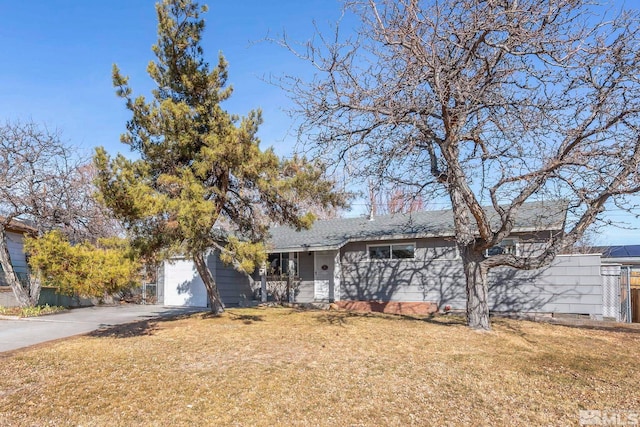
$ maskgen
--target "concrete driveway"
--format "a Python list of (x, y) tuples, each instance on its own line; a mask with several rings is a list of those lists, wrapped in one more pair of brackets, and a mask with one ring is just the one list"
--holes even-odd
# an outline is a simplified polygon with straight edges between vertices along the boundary
[(117, 325), (146, 320), (176, 316), (206, 310), (202, 309), (148, 305), (127, 304), (115, 306), (103, 306), (73, 309), (63, 313), (29, 318), (0, 318), (0, 353), (62, 338), (83, 334)]

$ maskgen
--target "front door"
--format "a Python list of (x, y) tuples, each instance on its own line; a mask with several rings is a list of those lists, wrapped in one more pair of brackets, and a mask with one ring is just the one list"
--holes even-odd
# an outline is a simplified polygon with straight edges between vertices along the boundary
[(314, 267), (314, 300), (327, 301), (331, 299), (331, 291), (334, 285), (335, 257), (336, 253), (333, 251), (323, 251), (319, 252), (315, 252)]

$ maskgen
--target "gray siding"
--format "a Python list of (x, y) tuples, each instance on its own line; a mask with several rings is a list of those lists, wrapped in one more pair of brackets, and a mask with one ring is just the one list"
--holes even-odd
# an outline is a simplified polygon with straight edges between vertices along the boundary
[[(448, 305), (455, 309), (464, 309), (466, 304), (465, 282), (461, 261), (457, 256), (453, 242), (442, 239), (424, 239), (416, 241), (415, 260), (368, 260), (366, 248), (368, 242), (351, 243), (342, 249), (342, 277), (341, 300), (369, 300), (411, 302), (434, 302), (442, 307)], [(514, 312), (548, 312), (590, 314), (596, 316), (602, 316), (602, 282), (600, 274), (600, 255), (574, 255), (570, 256), (560, 256), (547, 268), (531, 271), (523, 271), (506, 268), (492, 269), (489, 279), (489, 296), (491, 309), (495, 311)], [(523, 239), (522, 244), (538, 245), (532, 238), (528, 243)]]
[(357, 242), (345, 246), (342, 251), (342, 283), (340, 296), (342, 300), (368, 300), (414, 302), (425, 301), (454, 306), (465, 303), (464, 278), (454, 242), (443, 239), (400, 240), (399, 243), (416, 243), (415, 260), (368, 260), (367, 251), (367, 244), (378, 244), (382, 242)]
[[(19, 280), (23, 283), (28, 283), (29, 278), (28, 271), (28, 267), (24, 251), (23, 244), (24, 237), (22, 234), (10, 231), (6, 231), (7, 242), (7, 246), (11, 260), (11, 264)], [(0, 286), (8, 286), (3, 272), (0, 266)], [(9, 306), (13, 302), (9, 297), (5, 298), (7, 305), (1, 304), (0, 305)]]
[(588, 314), (598, 317), (602, 317), (603, 309), (602, 278), (600, 273), (601, 263), (599, 255), (566, 255), (557, 257), (551, 265), (542, 269), (530, 271), (524, 271), (505, 268), (496, 269), (490, 273), (489, 295), (492, 309), (498, 311), (521, 312), (542, 312)]
[(460, 262), (447, 260), (430, 262), (401, 260), (384, 262), (377, 261), (369, 263), (363, 262), (355, 264), (349, 263), (342, 263), (342, 277), (341, 300), (370, 300), (412, 302), (421, 301), (436, 302), (441, 305), (464, 306), (465, 299), (464, 278)]
[(26, 258), (23, 247), (23, 243), (24, 237), (22, 234), (9, 231), (6, 233), (7, 237), (7, 245), (11, 259), (11, 263), (16, 273), (25, 275), (28, 273), (28, 269), (27, 265)]
[(252, 280), (245, 274), (239, 272), (232, 266), (224, 264), (219, 258), (218, 253), (213, 257), (209, 257), (208, 262), (216, 280), (222, 301), (227, 306), (247, 306), (253, 298), (253, 293)]

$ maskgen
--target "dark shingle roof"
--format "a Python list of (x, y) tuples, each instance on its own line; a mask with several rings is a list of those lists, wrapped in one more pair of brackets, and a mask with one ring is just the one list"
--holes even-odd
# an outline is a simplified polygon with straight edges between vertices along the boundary
[[(453, 212), (449, 210), (439, 210), (380, 216), (370, 220), (364, 217), (321, 220), (315, 222), (311, 229), (298, 231), (291, 228), (282, 226), (274, 227), (270, 230), (269, 247), (271, 251), (322, 250), (339, 248), (351, 241), (378, 240), (392, 240), (406, 238), (433, 237), (447, 237), (454, 236)], [(563, 230), (567, 207), (565, 202), (554, 201), (552, 202), (531, 202), (523, 205), (517, 217), (513, 232), (526, 232), (544, 230)], [(492, 209), (487, 212), (492, 212), (492, 217), (497, 219), (497, 213)]]

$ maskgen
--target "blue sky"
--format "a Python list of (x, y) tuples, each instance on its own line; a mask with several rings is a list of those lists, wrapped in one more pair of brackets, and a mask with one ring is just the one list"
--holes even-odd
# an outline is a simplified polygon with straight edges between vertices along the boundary
[[(0, 69), (0, 118), (8, 119), (32, 120), (62, 132), (63, 139), (91, 151), (92, 147), (104, 145), (111, 153), (128, 149), (118, 141), (129, 115), (121, 100), (116, 97), (111, 82), (111, 67), (115, 62), (130, 79), (135, 93), (147, 93), (151, 83), (145, 71), (147, 63), (153, 58), (151, 46), (156, 40), (155, 0), (112, 0), (108, 1), (42, 0), (23, 2), (0, 0), (0, 50), (3, 60)], [(203, 43), (208, 57), (215, 63), (218, 50), (223, 52), (230, 64), (230, 80), (235, 93), (225, 106), (231, 112), (244, 114), (251, 109), (262, 108), (265, 122), (260, 133), (264, 145), (274, 145), (281, 156), (290, 153), (293, 139), (287, 138), (291, 125), (283, 109), (288, 100), (281, 90), (263, 81), (262, 77), (305, 65), (277, 45), (259, 41), (269, 34), (278, 34), (284, 29), (294, 37), (302, 39), (311, 37), (313, 18), (323, 23), (338, 18), (340, 9), (337, 1), (309, 0), (301, 1), (289, 0), (273, 2), (243, 0), (234, 2), (211, 2), (209, 11), (205, 16), (207, 27)]]
[[(125, 152), (128, 148), (118, 141), (129, 115), (121, 100), (117, 98), (111, 83), (111, 67), (116, 62), (123, 73), (130, 76), (130, 83), (136, 93), (149, 93), (151, 82), (146, 73), (146, 65), (153, 57), (150, 46), (156, 41), (155, 0), (34, 0), (30, 1), (0, 0), (0, 51), (2, 62), (0, 69), (0, 120), (31, 120), (61, 132), (62, 139), (85, 150), (89, 156), (95, 146), (104, 146), (110, 153)], [(280, 75), (287, 72), (303, 73), (305, 64), (281, 47), (262, 41), (268, 34), (276, 35), (285, 30), (292, 40), (306, 40), (312, 36), (314, 19), (321, 27), (340, 18), (340, 3), (336, 0), (288, 0), (266, 1), (242, 0), (209, 2), (209, 11), (205, 16), (207, 26), (203, 43), (206, 55), (214, 62), (218, 51), (222, 51), (229, 62), (230, 82), (234, 87), (234, 96), (224, 105), (231, 113), (244, 114), (254, 108), (262, 108), (264, 121), (259, 134), (264, 146), (274, 146), (279, 155), (290, 155), (295, 141), (291, 120), (284, 111), (290, 102), (282, 90), (263, 81), (269, 74)], [(597, 239), (599, 244), (640, 244), (640, 230), (623, 230), (608, 227), (605, 235)], [(626, 219), (629, 224), (639, 228), (638, 220), (614, 210), (607, 217), (615, 221)], [(362, 212), (362, 205), (355, 207), (351, 215)]]

